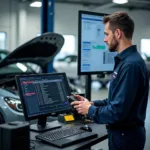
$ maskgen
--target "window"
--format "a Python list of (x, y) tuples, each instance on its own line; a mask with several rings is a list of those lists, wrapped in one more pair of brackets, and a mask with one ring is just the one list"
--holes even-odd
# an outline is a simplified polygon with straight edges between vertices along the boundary
[(4, 32), (0, 32), (0, 48), (1, 50), (5, 50), (6, 48), (6, 33)]
[(42, 33), (37, 33), (36, 35), (37, 37), (42, 35), (40, 34)]
[(73, 35), (63, 35), (64, 39), (65, 39), (64, 44), (61, 50), (61, 52), (69, 54), (73, 54), (75, 51), (75, 36)]
[(75, 36), (73, 35), (63, 35), (65, 42), (64, 40), (64, 44), (61, 50), (55, 58), (56, 59), (63, 58), (68, 55), (71, 55), (76, 53), (75, 44), (76, 46)]
[(141, 54), (146, 56), (149, 57), (150, 57), (150, 39), (141, 39)]

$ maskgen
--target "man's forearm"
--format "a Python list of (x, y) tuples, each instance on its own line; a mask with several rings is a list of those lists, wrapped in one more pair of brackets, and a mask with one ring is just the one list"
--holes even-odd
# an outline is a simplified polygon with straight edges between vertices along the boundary
[(92, 101), (92, 105), (97, 106), (106, 106), (108, 103), (108, 99), (107, 98), (103, 100), (96, 100)]

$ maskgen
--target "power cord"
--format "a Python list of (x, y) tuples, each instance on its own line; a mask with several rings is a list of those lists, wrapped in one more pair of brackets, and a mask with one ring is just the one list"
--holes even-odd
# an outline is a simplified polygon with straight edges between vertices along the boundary
[(35, 145), (36, 146), (35, 142), (31, 140), (30, 143), (30, 150), (35, 149)]

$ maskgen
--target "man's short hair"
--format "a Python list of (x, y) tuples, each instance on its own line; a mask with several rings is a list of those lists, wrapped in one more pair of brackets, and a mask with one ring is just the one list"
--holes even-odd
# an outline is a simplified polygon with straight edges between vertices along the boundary
[(109, 24), (109, 28), (112, 30), (113, 34), (114, 32), (117, 28), (123, 31), (124, 34), (127, 39), (132, 39), (133, 34), (134, 30), (134, 22), (130, 16), (125, 12), (116, 12), (112, 14), (107, 16), (104, 16), (103, 22), (105, 25), (108, 21), (110, 25)]

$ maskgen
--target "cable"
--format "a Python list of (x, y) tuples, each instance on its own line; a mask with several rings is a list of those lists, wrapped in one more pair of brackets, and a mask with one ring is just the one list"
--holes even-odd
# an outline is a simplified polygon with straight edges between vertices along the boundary
[(29, 141), (33, 142), (41, 142), (41, 140), (37, 139), (33, 139)]
[(31, 140), (30, 143), (30, 150), (35, 149), (35, 145), (36, 146), (35, 142)]

